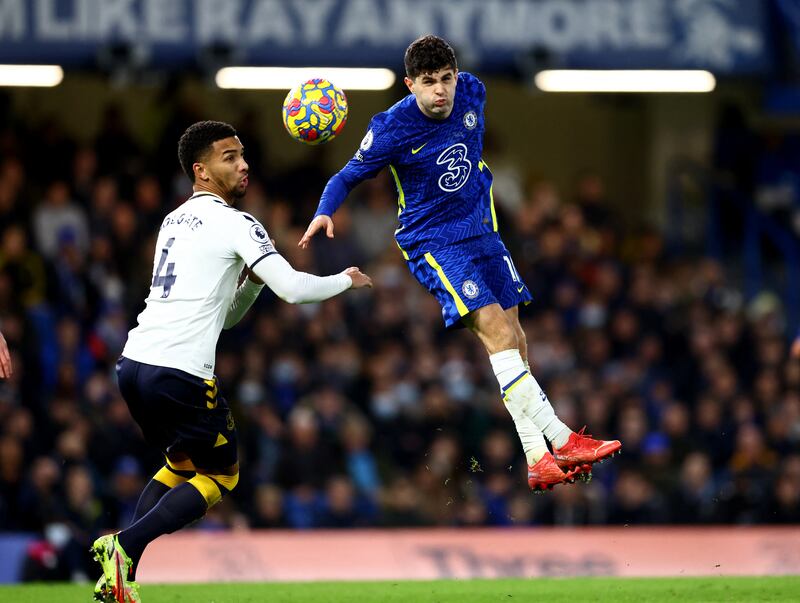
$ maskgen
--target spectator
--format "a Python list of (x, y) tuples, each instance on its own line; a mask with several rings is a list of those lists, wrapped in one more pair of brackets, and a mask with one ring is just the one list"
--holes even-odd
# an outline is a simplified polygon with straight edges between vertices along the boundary
[(670, 503), (671, 515), (671, 521), (682, 524), (707, 523), (713, 523), (718, 520), (717, 509), (717, 489), (713, 479), (711, 463), (708, 455), (701, 452), (693, 452), (686, 457), (681, 468), (680, 480), (673, 486)]
[[(325, 178), (321, 162), (305, 171), (254, 173), (244, 210), (263, 218), (278, 246), (303, 271), (331, 271), (369, 259), (376, 284), (375, 294), (292, 308), (263, 295), (242, 325), (224, 333), (216, 365), (222, 391), (232, 402), (241, 428), (242, 481), (226, 504), (203, 527), (261, 527), (586, 524), (667, 522), (795, 522), (800, 479), (800, 343), (787, 343), (781, 306), (768, 294), (745, 306), (722, 261), (676, 255), (656, 228), (622, 224), (598, 174), (587, 171), (575, 184), (575, 202), (565, 204), (557, 185), (544, 177), (523, 190), (521, 173), (499, 221), (516, 263), (536, 299), (521, 315), (537, 377), (562, 415), (578, 426), (588, 423), (599, 438), (620, 434), (626, 453), (614, 462), (597, 466), (591, 483), (559, 488), (539, 500), (527, 495), (522, 455), (502, 428), (504, 411), (487, 364), (463, 332), (440, 329), (440, 308), (404, 272), (402, 256), (386, 240), (397, 218), (391, 179), (383, 176), (356, 191), (362, 198), (338, 226), (335, 240), (318, 239), (311, 253), (296, 251), (299, 226)], [(121, 106), (109, 108), (99, 135), (76, 144), (50, 119), (41, 127), (41, 138), (5, 133), (0, 161), (0, 329), (13, 367), (0, 382), (0, 527), (45, 532), (48, 526), (71, 522), (86, 532), (125, 525), (142, 470), (162, 461), (147, 452), (111, 377), (120, 344), (141, 308), (142, 295), (152, 278), (152, 249), (160, 221), (180, 192), (172, 183), (175, 139), (156, 163), (125, 124)], [(727, 132), (717, 142), (720, 167), (730, 181), (752, 182), (740, 116), (727, 116)], [(70, 576), (63, 559), (64, 542), (53, 528), (34, 555), (43, 575)], [(177, 124), (198, 109), (184, 106)], [(736, 148), (727, 150), (718, 142), (728, 137)], [(51, 573), (42, 564), (55, 555)]]
[(82, 208), (71, 200), (68, 184), (61, 180), (56, 180), (47, 187), (44, 198), (34, 211), (33, 220), (34, 232), (38, 250), (44, 257), (51, 261), (57, 258), (63, 244), (67, 242), (74, 244), (79, 253), (83, 254), (88, 250), (89, 236), (89, 227), (87, 218)]
[(283, 507), (283, 492), (279, 487), (268, 484), (261, 484), (256, 489), (254, 500), (254, 509), (252, 513), (253, 519), (251, 525), (255, 528), (284, 528), (288, 526)]
[(628, 470), (621, 473), (616, 483), (610, 505), (608, 520), (611, 524), (637, 525), (661, 523), (667, 521), (667, 514), (662, 501), (650, 482), (641, 473), (632, 470)]

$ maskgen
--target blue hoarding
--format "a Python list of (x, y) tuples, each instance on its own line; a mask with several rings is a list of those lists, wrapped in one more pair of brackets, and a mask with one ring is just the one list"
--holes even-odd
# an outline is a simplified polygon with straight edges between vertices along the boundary
[(722, 74), (751, 74), (767, 72), (771, 66), (770, 38), (766, 2), (759, 0), (0, 0), (0, 62), (56, 62), (67, 65), (91, 65), (104, 47), (122, 43), (130, 46), (145, 63), (162, 67), (182, 67), (198, 61), (212, 46), (224, 49), (229, 61), (244, 64), (400, 66), (404, 49), (413, 38), (426, 33), (439, 33), (457, 47), (461, 61), (473, 68), (504, 70), (517, 68), (533, 58), (556, 67), (637, 68), (707, 68)]

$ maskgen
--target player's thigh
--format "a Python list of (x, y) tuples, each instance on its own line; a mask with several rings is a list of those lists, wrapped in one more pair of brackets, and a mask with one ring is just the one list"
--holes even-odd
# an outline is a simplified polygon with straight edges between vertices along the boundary
[(116, 367), (118, 386), (132, 416), (141, 429), (145, 440), (151, 445), (163, 451), (168, 447), (172, 440), (171, 425), (173, 421), (169, 406), (168, 394), (161, 384), (163, 376), (158, 367), (141, 363), (123, 357), (118, 360)]
[(232, 414), (225, 399), (220, 395), (216, 379), (207, 380), (176, 369), (137, 363), (126, 359), (120, 377), (127, 376), (130, 366), (136, 366), (136, 375), (131, 385), (126, 378), (121, 380), (121, 391), (134, 391), (137, 403), (134, 417), (140, 425), (147, 441), (158, 447), (170, 460), (179, 461), (188, 459), (196, 466), (219, 468), (228, 467), (237, 463), (238, 439)]
[(491, 290), (484, 281), (482, 273), (476, 266), (470, 254), (470, 245), (460, 244), (432, 252), (407, 261), (410, 270), (415, 277), (437, 300), (442, 308), (442, 316), (447, 327), (462, 326), (462, 319), (475, 310), (497, 302)]
[(227, 469), (238, 464), (238, 434), (233, 416), (226, 400), (217, 393), (212, 403), (204, 408), (188, 412), (184, 419), (176, 424), (175, 431), (177, 437), (167, 451), (168, 457), (177, 452), (187, 455), (199, 473), (226, 474)]

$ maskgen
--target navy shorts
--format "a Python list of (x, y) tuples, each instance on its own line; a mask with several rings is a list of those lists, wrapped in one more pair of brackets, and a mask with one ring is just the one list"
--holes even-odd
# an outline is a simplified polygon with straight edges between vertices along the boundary
[(146, 441), (167, 455), (174, 453), (185, 453), (196, 467), (211, 471), (224, 469), (236, 463), (238, 455), (238, 438), (232, 414), (226, 400), (219, 395), (217, 379), (206, 380), (180, 370), (141, 363), (121, 356), (116, 365), (119, 388), (134, 419), (142, 429)]
[(497, 302), (504, 309), (531, 302), (532, 296), (516, 270), (510, 254), (497, 233), (492, 233), (456, 243), (443, 249), (406, 261), (412, 274), (425, 288), (435, 296), (442, 308), (442, 314), (446, 327), (460, 326), (462, 317), (475, 310)]

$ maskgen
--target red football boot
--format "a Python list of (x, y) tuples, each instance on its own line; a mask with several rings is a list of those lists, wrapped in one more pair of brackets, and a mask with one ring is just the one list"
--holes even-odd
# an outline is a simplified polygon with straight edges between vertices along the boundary
[(533, 492), (538, 494), (551, 489), (556, 485), (562, 483), (573, 483), (577, 471), (564, 472), (557, 464), (555, 459), (551, 453), (548, 452), (533, 465), (528, 465), (528, 482), (529, 486)]
[(564, 446), (554, 450), (554, 457), (557, 464), (564, 472), (574, 471), (577, 478), (587, 481), (591, 478), (592, 463), (600, 462), (617, 454), (621, 449), (621, 443), (617, 440), (608, 441), (593, 439), (590, 434), (585, 434), (585, 427), (578, 433), (573, 432)]

